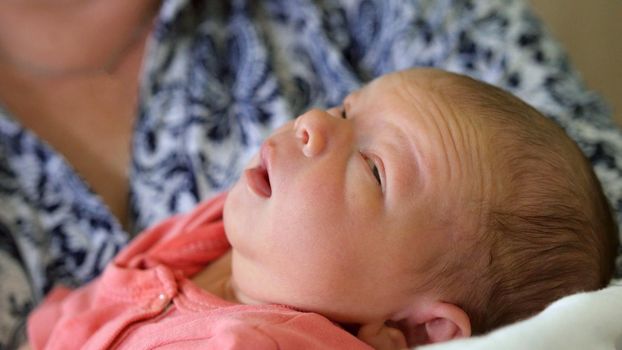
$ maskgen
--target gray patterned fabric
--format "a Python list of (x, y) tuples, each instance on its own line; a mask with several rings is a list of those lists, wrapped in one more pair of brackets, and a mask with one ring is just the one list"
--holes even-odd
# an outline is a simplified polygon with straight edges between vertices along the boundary
[(0, 349), (21, 341), (24, 317), (55, 283), (80, 285), (97, 276), (108, 261), (141, 229), (175, 213), (182, 212), (232, 185), (244, 165), (270, 131), (309, 108), (336, 105), (350, 91), (380, 74), (413, 66), (433, 66), (466, 74), (502, 87), (525, 99), (562, 125), (590, 158), (619, 217), (622, 212), (622, 135), (610, 119), (610, 112), (597, 95), (587, 90), (562, 51), (522, 0), (333, 0), (196, 1), (164, 0), (150, 44), (143, 74), (139, 114), (134, 131), (130, 185), (132, 229), (126, 233), (101, 200), (55, 150), (27, 130), (0, 107), (0, 317)]

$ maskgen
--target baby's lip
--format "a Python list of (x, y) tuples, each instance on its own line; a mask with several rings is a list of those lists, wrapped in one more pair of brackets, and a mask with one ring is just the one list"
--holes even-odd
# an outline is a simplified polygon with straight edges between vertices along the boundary
[(259, 155), (259, 165), (245, 170), (245, 174), (248, 186), (249, 186), (250, 190), (261, 197), (267, 198), (271, 197), (272, 191), (269, 174), (270, 169), (269, 150), (266, 142), (264, 143), (261, 148)]

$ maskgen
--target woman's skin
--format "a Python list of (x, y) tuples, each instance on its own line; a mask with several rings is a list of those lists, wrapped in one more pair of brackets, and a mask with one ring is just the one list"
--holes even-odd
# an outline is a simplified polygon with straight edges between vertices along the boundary
[(145, 45), (159, 2), (154, 0), (127, 1), (123, 0), (88, 1), (80, 0), (45, 1), (41, 0), (7, 0), (0, 3), (0, 103), (21, 123), (62, 154), (71, 165), (100, 197), (123, 226), (127, 225), (128, 193), (128, 174), (132, 128), (136, 114), (138, 88), (142, 59)]

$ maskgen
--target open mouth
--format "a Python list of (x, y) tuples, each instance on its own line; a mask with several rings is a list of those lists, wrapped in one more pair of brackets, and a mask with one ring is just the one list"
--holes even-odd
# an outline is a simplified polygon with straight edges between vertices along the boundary
[(247, 181), (248, 185), (253, 192), (262, 197), (269, 198), (272, 192), (268, 170), (267, 168), (263, 150), (260, 154), (260, 164), (254, 167), (245, 170), (245, 174)]

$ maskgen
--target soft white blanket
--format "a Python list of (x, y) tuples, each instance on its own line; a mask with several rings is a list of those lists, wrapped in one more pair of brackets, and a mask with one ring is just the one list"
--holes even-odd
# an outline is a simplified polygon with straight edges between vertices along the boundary
[(542, 312), (533, 317), (497, 330), (487, 335), (458, 340), (436, 345), (430, 345), (417, 348), (417, 350), (499, 350), (538, 349), (614, 350), (622, 350), (622, 280), (613, 282), (610, 286), (599, 291), (575, 294), (561, 299), (553, 303)]

